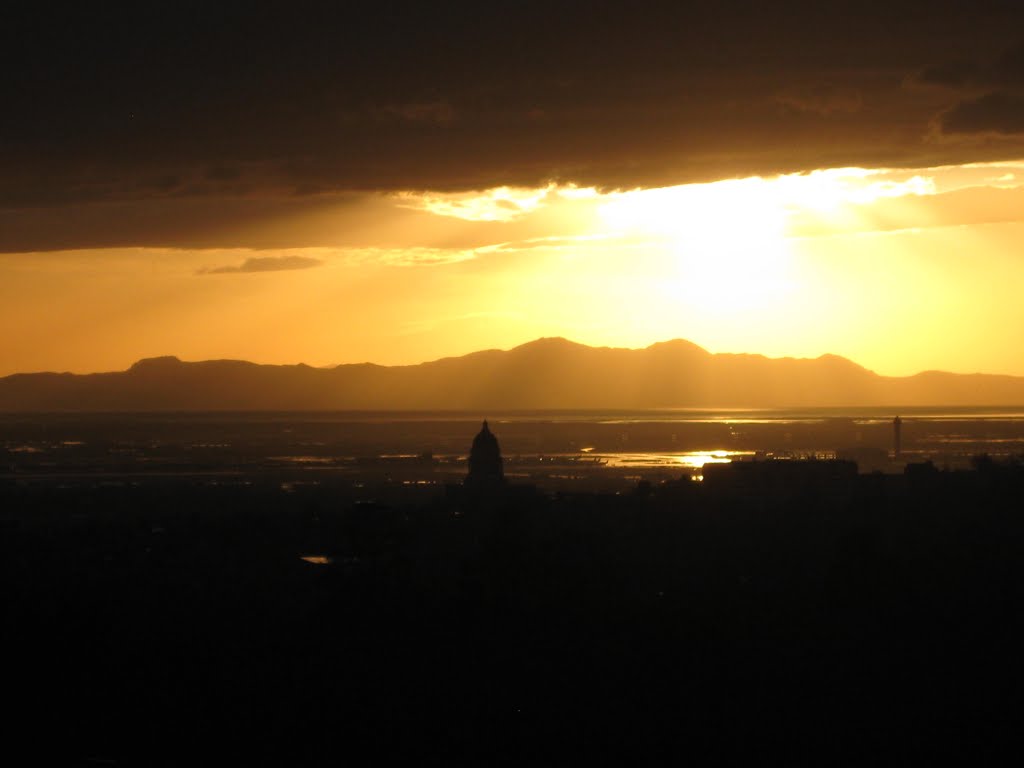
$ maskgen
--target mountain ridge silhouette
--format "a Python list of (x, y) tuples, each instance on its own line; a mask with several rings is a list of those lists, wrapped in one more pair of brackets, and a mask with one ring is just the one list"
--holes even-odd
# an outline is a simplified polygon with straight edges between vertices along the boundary
[(93, 411), (431, 410), (610, 409), (705, 408), (785, 408), (843, 406), (983, 406), (1024, 404), (1024, 377), (927, 371), (904, 377), (883, 377), (841, 356), (825, 354), (815, 358), (772, 358), (757, 354), (712, 353), (683, 338), (660, 342), (641, 349), (592, 347), (558, 337), (544, 337), (507, 350), (490, 349), (409, 365), (385, 366), (367, 362), (316, 368), (304, 364), (268, 365), (233, 359), (186, 362), (172, 355), (141, 359), (124, 371), (83, 374), (43, 372), (14, 374), (0, 379), (0, 412)]

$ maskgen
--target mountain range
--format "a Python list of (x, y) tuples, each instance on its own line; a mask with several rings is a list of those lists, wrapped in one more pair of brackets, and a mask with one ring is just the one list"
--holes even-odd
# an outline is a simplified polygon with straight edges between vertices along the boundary
[(813, 359), (773, 358), (750, 354), (714, 354), (684, 339), (657, 343), (643, 349), (590, 347), (560, 338), (542, 338), (508, 350), (489, 350), (414, 365), (382, 366), (368, 363), (319, 368), (302, 365), (264, 365), (234, 360), (184, 362), (175, 357), (144, 358), (125, 371), (93, 374), (49, 373), (14, 374), (0, 379), (0, 412), (82, 411), (381, 410), (451, 409), (490, 412), (526, 409), (777, 408), (895, 405), (910, 406), (1024, 405), (1024, 377), (930, 371), (906, 377), (883, 377), (841, 357), (827, 354)]

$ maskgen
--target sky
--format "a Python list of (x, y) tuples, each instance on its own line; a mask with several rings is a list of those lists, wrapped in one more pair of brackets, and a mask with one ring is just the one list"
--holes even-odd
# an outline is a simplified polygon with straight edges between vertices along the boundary
[(1024, 375), (1024, 301), (1024, 9), (1018, 1), (969, 3), (676, 3), (669, 8), (632, 3), (403, 4), (239, 4), (141, 3), (65, 9), (36, 3), (9, 14), (0, 34), (0, 372), (121, 370), (143, 357), (234, 358), (266, 363), (413, 363), (557, 335), (595, 346), (639, 347), (681, 337), (714, 351), (804, 357), (833, 352), (889, 376), (934, 369)]

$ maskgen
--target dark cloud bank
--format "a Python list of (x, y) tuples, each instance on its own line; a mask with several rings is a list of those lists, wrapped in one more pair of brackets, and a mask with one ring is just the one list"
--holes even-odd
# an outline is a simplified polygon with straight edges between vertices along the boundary
[[(219, 5), (185, 3), (55, 9), (36, 3), (6, 15), (0, 31), (0, 208), (41, 220), (12, 239), (0, 234), (0, 250), (73, 247), (52, 242), (62, 219), (26, 209), (63, 209), (65, 217), (90, 218), (89, 204), (146, 201), (276, 199), (355, 191), (411, 189), (462, 190), (505, 184), (534, 185), (553, 180), (625, 188), (846, 165), (911, 167), (1024, 155), (1022, 80), (1024, 9), (1020, 2), (688, 3), (654, 6), (593, 3), (441, 4)], [(158, 220), (131, 238), (136, 245), (151, 244)]]
[(948, 90), (956, 99), (952, 106), (939, 115), (936, 122), (942, 134), (954, 136), (967, 135), (1014, 137), (1024, 137), (1024, 41), (992, 57), (952, 60), (925, 69), (915, 80), (919, 84)]

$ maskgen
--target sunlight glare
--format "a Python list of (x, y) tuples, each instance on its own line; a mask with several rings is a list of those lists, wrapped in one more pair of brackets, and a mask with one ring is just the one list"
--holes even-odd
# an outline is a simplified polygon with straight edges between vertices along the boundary
[(673, 255), (674, 272), (662, 287), (665, 293), (689, 304), (720, 312), (757, 309), (777, 305), (790, 290), (789, 252), (785, 234), (786, 211), (768, 181), (757, 178), (620, 193), (601, 207), (601, 216), (609, 226), (632, 233), (662, 238)]

